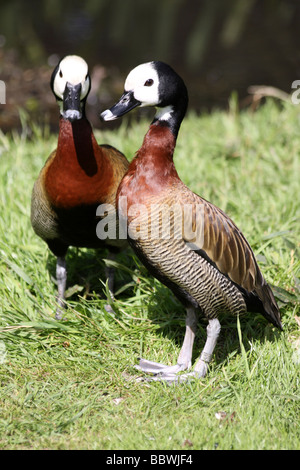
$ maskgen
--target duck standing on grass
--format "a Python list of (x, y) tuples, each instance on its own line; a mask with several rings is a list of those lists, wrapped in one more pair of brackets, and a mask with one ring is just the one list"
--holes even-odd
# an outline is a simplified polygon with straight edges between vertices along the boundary
[[(51, 87), (60, 109), (59, 131), (57, 148), (50, 155), (41, 171), (33, 188), (31, 206), (31, 220), (34, 231), (45, 241), (52, 252), (57, 258), (56, 274), (58, 290), (56, 318), (61, 320), (63, 311), (67, 277), (66, 262), (66, 254), (69, 246), (93, 248), (108, 248), (111, 255), (126, 246), (126, 240), (110, 239), (103, 240), (99, 239), (96, 233), (97, 219), (96, 212), (99, 205), (104, 204), (115, 206), (115, 197), (118, 186), (128, 167), (129, 163), (123, 154), (113, 147), (106, 145), (98, 145), (94, 136), (92, 128), (85, 114), (85, 105), (91, 86), (87, 63), (80, 56), (70, 55), (61, 60), (52, 73), (51, 82)], [(107, 271), (109, 289), (113, 291), (114, 272), (110, 267)]]
[[(121, 183), (117, 193), (117, 203), (120, 219), (127, 222), (129, 243), (153, 276), (170, 288), (185, 307), (187, 312), (185, 337), (176, 365), (170, 366), (142, 359), (137, 367), (145, 372), (154, 374), (152, 380), (180, 381), (192, 377), (205, 377), (221, 328), (217, 315), (224, 313), (239, 315), (249, 312), (260, 313), (270, 322), (282, 330), (280, 313), (271, 289), (261, 274), (252, 250), (242, 233), (228, 216), (214, 205), (194, 193), (180, 180), (173, 161), (173, 155), (179, 129), (188, 105), (188, 94), (184, 82), (171, 67), (162, 62), (154, 61), (137, 66), (129, 74), (125, 82), (124, 93), (116, 105), (100, 114), (103, 121), (109, 121), (118, 118), (136, 107), (153, 106), (158, 108), (142, 144)], [(192, 372), (177, 376), (177, 372), (191, 368), (192, 352), (197, 322), (197, 309), (208, 319), (207, 336), (203, 351)], [(169, 227), (163, 224), (166, 208), (169, 212)]]

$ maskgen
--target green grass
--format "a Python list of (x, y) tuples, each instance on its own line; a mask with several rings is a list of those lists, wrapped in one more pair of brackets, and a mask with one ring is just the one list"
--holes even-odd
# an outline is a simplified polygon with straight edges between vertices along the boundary
[[(57, 143), (55, 135), (25, 123), (22, 135), (0, 135), (0, 449), (167, 449), (188, 451), (194, 449), (299, 449), (299, 367), (300, 361), (299, 304), (299, 196), (300, 108), (291, 104), (280, 107), (270, 100), (256, 112), (238, 112), (233, 99), (228, 112), (219, 111), (199, 117), (190, 112), (182, 125), (174, 160), (181, 177), (190, 188), (226, 211), (242, 230), (252, 246), (265, 276), (272, 286), (281, 309), (284, 332), (280, 333), (259, 315), (247, 315), (237, 323), (235, 318), (222, 318), (222, 329), (208, 376), (201, 380), (177, 386), (168, 386), (161, 383), (141, 383), (134, 380), (139, 374), (133, 367), (139, 356), (170, 363), (176, 360), (184, 333), (184, 310), (168, 289), (151, 277), (129, 249), (118, 257), (116, 314), (105, 312), (104, 255), (92, 251), (71, 249), (68, 258), (68, 308), (65, 321), (54, 321), (56, 287), (54, 283), (55, 259), (32, 230), (29, 219), (31, 188), (46, 158)], [(98, 142), (114, 144), (131, 159), (140, 144), (148, 126), (147, 120), (128, 127), (125, 120), (118, 131), (97, 131)], [(201, 319), (194, 351), (194, 361), (204, 344), (206, 323)]]

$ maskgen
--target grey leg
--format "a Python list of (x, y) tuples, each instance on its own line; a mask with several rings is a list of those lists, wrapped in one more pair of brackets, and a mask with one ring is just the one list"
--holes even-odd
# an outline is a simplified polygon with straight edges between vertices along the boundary
[(187, 308), (186, 313), (187, 311), (186, 324), (186, 330), (184, 339), (183, 344), (176, 364), (183, 366), (185, 368), (181, 368), (181, 370), (189, 369), (191, 366), (192, 353), (193, 347), (197, 326), (197, 316), (194, 308)]
[(177, 372), (185, 370), (191, 368), (191, 362), (193, 345), (196, 331), (197, 321), (197, 317), (194, 308), (187, 308), (186, 327), (185, 335), (182, 347), (178, 357), (177, 364), (173, 366), (169, 366), (162, 364), (150, 361), (144, 359), (140, 359), (139, 365), (135, 367), (141, 371), (149, 373), (158, 374), (163, 377), (176, 374)]
[(56, 275), (58, 290), (57, 301), (58, 305), (55, 318), (59, 320), (62, 319), (64, 308), (65, 310), (65, 292), (66, 288), (67, 276), (66, 262), (65, 257), (57, 257), (56, 271)]
[(204, 377), (207, 373), (208, 365), (211, 360), (214, 349), (216, 345), (217, 341), (221, 328), (220, 323), (218, 319), (211, 319), (207, 327), (207, 339), (203, 350), (198, 361), (195, 366), (194, 371), (179, 376), (174, 373), (166, 374), (160, 374), (153, 377), (148, 380), (157, 381), (165, 381), (169, 383), (177, 383), (186, 382), (188, 379), (193, 377), (196, 378)]
[(220, 321), (216, 318), (209, 321), (207, 328), (207, 339), (203, 350), (201, 354), (199, 359), (195, 365), (194, 370), (194, 375), (197, 377), (205, 377), (208, 367), (209, 362), (210, 363), (219, 335), (221, 328)]

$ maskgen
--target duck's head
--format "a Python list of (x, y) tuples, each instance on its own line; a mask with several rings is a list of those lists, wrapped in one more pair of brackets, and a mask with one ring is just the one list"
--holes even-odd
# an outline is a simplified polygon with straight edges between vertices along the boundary
[(71, 121), (71, 122), (82, 118), (84, 114), (85, 103), (91, 87), (91, 82), (88, 70), (88, 66), (84, 59), (75, 55), (68, 55), (61, 60), (55, 68), (52, 74), (50, 84), (52, 90), (60, 107), (60, 113), (64, 119)]
[(186, 112), (188, 101), (188, 96), (186, 87), (182, 79), (171, 67), (163, 62), (157, 61), (152, 61), (138, 66), (131, 71), (126, 79), (124, 87), (124, 92), (119, 101), (109, 109), (102, 112), (100, 116), (104, 121), (108, 121), (116, 119), (137, 107), (153, 106), (159, 108), (155, 116), (155, 120), (168, 120), (172, 115), (180, 112), (181, 120)]

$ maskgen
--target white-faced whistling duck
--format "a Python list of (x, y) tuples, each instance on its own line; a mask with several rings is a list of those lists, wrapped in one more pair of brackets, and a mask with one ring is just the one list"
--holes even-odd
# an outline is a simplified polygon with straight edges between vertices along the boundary
[[(34, 231), (47, 243), (49, 248), (57, 258), (56, 273), (58, 288), (56, 319), (61, 319), (65, 305), (64, 299), (67, 278), (66, 261), (65, 257), (69, 246), (93, 248), (99, 248), (104, 247), (109, 249), (109, 255), (123, 248), (127, 242), (122, 240), (99, 239), (96, 233), (97, 220), (96, 213), (97, 207), (102, 204), (107, 204), (115, 206), (115, 197), (118, 186), (128, 167), (128, 161), (122, 153), (110, 146), (97, 144), (91, 125), (85, 114), (85, 105), (91, 86), (87, 63), (79, 56), (71, 55), (62, 59), (55, 68), (52, 74), (50, 85), (60, 109), (59, 131), (57, 148), (50, 155), (40, 173), (38, 178), (33, 187), (31, 207), (31, 220)], [(109, 267), (106, 271), (109, 289), (113, 291), (114, 272)]]
[[(185, 307), (187, 312), (185, 337), (176, 365), (168, 366), (142, 359), (137, 369), (154, 374), (152, 380), (181, 381), (191, 377), (202, 377), (206, 374), (221, 328), (218, 318), (220, 313), (238, 315), (248, 312), (260, 313), (270, 322), (282, 330), (280, 313), (271, 289), (262, 275), (251, 248), (242, 233), (228, 216), (214, 205), (194, 193), (180, 180), (173, 161), (173, 154), (179, 129), (188, 105), (188, 94), (184, 82), (171, 67), (164, 63), (156, 61), (137, 66), (129, 74), (125, 82), (125, 92), (114, 106), (100, 115), (106, 121), (116, 119), (136, 107), (151, 106), (157, 107), (156, 113), (143, 142), (120, 185), (117, 194), (117, 203), (120, 219), (126, 221), (128, 229), (128, 240), (137, 255), (153, 276), (170, 288)], [(206, 343), (193, 371), (180, 375), (175, 374), (191, 367), (193, 345), (197, 321), (196, 310), (201, 312), (208, 320)], [(162, 223), (166, 209), (169, 213), (169, 226)]]

